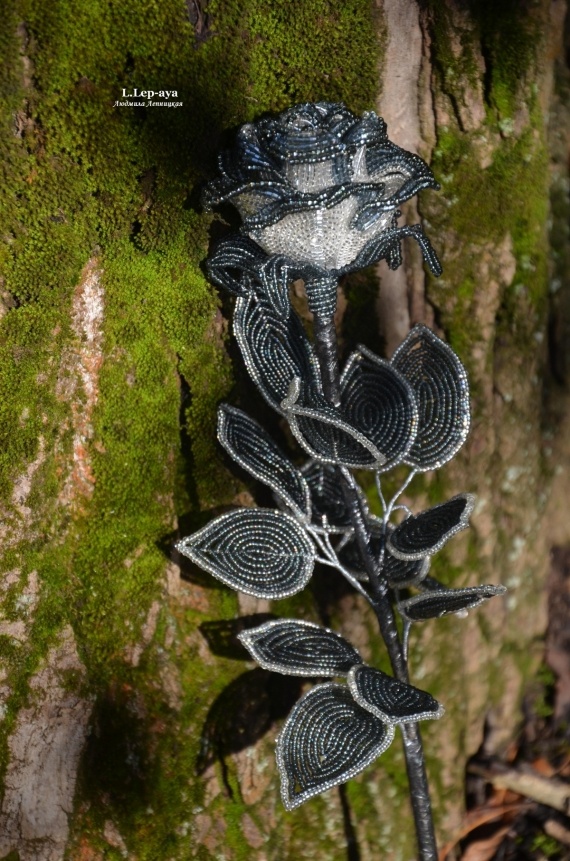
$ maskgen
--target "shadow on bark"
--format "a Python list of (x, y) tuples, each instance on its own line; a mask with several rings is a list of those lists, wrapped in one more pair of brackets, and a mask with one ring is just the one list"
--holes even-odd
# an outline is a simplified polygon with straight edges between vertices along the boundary
[(345, 835), (347, 852), (347, 861), (360, 861), (361, 857), (357, 842), (356, 832), (352, 820), (351, 813), (346, 790), (346, 784), (341, 784), (338, 789), (343, 818), (343, 823)]
[(213, 654), (218, 656), (232, 659), (251, 660), (251, 656), (238, 639), (238, 634), (244, 630), (258, 626), (276, 618), (273, 613), (257, 613), (230, 620), (215, 620), (202, 623), (199, 628)]
[(148, 752), (151, 748), (151, 742), (143, 722), (137, 717), (131, 691), (121, 686), (112, 686), (96, 703), (93, 718), (93, 729), (87, 741), (82, 761), (82, 770), (89, 793), (95, 800), (103, 800), (106, 806), (119, 812), (144, 811), (149, 803), (150, 793), (149, 779), (150, 773)]
[(237, 753), (253, 745), (262, 738), (276, 720), (284, 718), (300, 696), (303, 678), (279, 675), (257, 668), (241, 675), (227, 686), (211, 705), (202, 730), (200, 753), (196, 762), (196, 772), (199, 776), (216, 761), (220, 761), (226, 792), (233, 798), (233, 791), (229, 783), (225, 758), (232, 753)]

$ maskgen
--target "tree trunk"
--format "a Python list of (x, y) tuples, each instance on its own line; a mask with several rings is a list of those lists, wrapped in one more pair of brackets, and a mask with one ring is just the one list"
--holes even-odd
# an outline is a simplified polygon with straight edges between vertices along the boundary
[(0, 276), (2, 574), (0, 581), (0, 858), (22, 861), (168, 859), (410, 859), (414, 852), (403, 757), (397, 744), (360, 777), (287, 814), (281, 806), (273, 753), (278, 726), (300, 693), (300, 683), (250, 667), (234, 639), (243, 615), (273, 613), (323, 621), (346, 634), (366, 657), (384, 666), (372, 618), (359, 599), (321, 575), (303, 595), (273, 605), (234, 594), (174, 557), (173, 541), (195, 530), (227, 505), (264, 499), (233, 477), (215, 442), (215, 407), (224, 397), (271, 422), (245, 378), (229, 334), (230, 306), (206, 283), (201, 266), (223, 224), (200, 211), (198, 192), (237, 125), (303, 100), (343, 100), (356, 113), (373, 107), (386, 118), (391, 139), (429, 160), (443, 190), (426, 193), (403, 213), (413, 223), (420, 214), (444, 265), (439, 281), (426, 276), (413, 244), (406, 246), (403, 269), (363, 273), (346, 281), (338, 329), (345, 350), (358, 341), (390, 354), (415, 321), (425, 321), (449, 341), (469, 369), (474, 429), (455, 463), (410, 485), (408, 499), (415, 510), (463, 489), (479, 495), (472, 528), (434, 561), (434, 574), (452, 585), (504, 581), (510, 595), (469, 617), (429, 623), (411, 635), (411, 676), (443, 702), (448, 713), (424, 731), (439, 837), (446, 839), (460, 820), (464, 761), (481, 745), (484, 719), (495, 730), (486, 743), (499, 750), (513, 731), (523, 687), (541, 654), (538, 638), (544, 630), (541, 590), (549, 546), (570, 541), (562, 499), (564, 471), (570, 464), (567, 403), (570, 258), (568, 247), (568, 117), (562, 96), (569, 86), (562, 45), (567, 4), (559, 0), (516, 3), (390, 0), (300, 0), (186, 0), (137, 3), (6, 2), (0, 39), (5, 63), (0, 79), (2, 180)]

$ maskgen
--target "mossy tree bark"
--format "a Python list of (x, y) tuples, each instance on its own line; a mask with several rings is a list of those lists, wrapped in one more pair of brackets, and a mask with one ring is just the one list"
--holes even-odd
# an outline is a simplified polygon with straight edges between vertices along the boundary
[[(3, 438), (0, 484), (3, 511), (0, 638), (0, 858), (40, 861), (113, 858), (164, 859), (409, 858), (413, 852), (402, 757), (396, 746), (361, 778), (286, 815), (278, 799), (272, 740), (301, 685), (246, 666), (233, 638), (241, 616), (271, 612), (333, 623), (381, 667), (386, 663), (366, 607), (321, 574), (307, 594), (272, 606), (234, 595), (195, 570), (182, 570), (171, 554), (174, 537), (194, 530), (226, 505), (251, 501), (256, 489), (233, 478), (215, 445), (215, 407), (225, 397), (272, 421), (247, 384), (228, 338), (227, 309), (204, 280), (201, 265), (220, 226), (198, 211), (199, 185), (215, 171), (215, 155), (236, 125), (303, 100), (344, 100), (354, 112), (375, 107), (386, 117), (392, 139), (430, 159), (444, 190), (421, 201), (422, 216), (444, 263), (444, 278), (427, 282), (412, 246), (398, 274), (368, 272), (347, 282), (338, 328), (346, 349), (357, 340), (378, 348), (380, 326), (388, 353), (416, 320), (425, 320), (448, 338), (470, 370), (475, 421), (471, 439), (457, 464), (409, 488), (414, 508), (459, 489), (480, 494), (472, 533), (439, 558), (436, 575), (456, 584), (501, 580), (514, 588), (508, 601), (469, 619), (434, 623), (412, 637), (412, 673), (447, 706), (447, 716), (425, 732), (439, 828), (443, 837), (458, 822), (463, 762), (480, 744), (484, 714), (514, 714), (543, 622), (537, 597), (547, 546), (540, 532), (545, 482), (541, 435), (549, 263), (547, 231), (549, 168), (547, 117), (565, 5), (561, 0), (529, 3), (439, 2), (291, 0), (166, 0), (162, 4), (15, 0), (4, 3), (0, 89), (2, 127), (0, 416)], [(175, 92), (181, 108), (119, 106), (134, 89)], [(562, 141), (558, 140), (557, 213), (568, 211)], [(566, 236), (558, 232), (557, 277), (563, 284)], [(563, 292), (557, 319), (565, 324)]]

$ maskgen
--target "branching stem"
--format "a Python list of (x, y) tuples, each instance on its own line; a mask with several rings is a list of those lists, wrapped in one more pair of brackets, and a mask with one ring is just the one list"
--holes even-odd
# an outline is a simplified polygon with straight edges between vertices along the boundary
[(327, 535), (323, 535), (316, 532), (312, 529), (308, 530), (318, 547), (325, 556), (325, 558), (317, 557), (316, 561), (320, 563), (334, 568), (339, 571), (356, 590), (372, 604), (370, 596), (357, 579), (341, 564)]
[(402, 494), (406, 489), (416, 474), (416, 470), (412, 469), (408, 475), (406, 479), (402, 485), (394, 495), (386, 507), (385, 518), (386, 522), (388, 520), (391, 514), (394, 509), (396, 501)]

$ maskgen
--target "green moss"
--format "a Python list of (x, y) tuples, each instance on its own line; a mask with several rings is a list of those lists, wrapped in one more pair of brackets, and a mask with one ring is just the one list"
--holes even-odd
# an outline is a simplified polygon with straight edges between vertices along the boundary
[(555, 859), (560, 857), (561, 849), (561, 844), (555, 839), (543, 833), (539, 833), (534, 836), (532, 840), (531, 849), (534, 852), (539, 853), (542, 857)]
[[(547, 215), (548, 159), (542, 136), (542, 121), (535, 105), (532, 124), (518, 137), (505, 142), (497, 149), (489, 166), (481, 169), (478, 152), (471, 137), (450, 129), (441, 132), (433, 162), (435, 172), (442, 182), (444, 202), (429, 201), (428, 207), (455, 242), (468, 242), (471, 251), (445, 261), (443, 277), (438, 281), (430, 280), (430, 294), (441, 309), (443, 322), (450, 332), (452, 346), (468, 363), (472, 345), (481, 340), (480, 323), (474, 309), (480, 285), (481, 256), (491, 244), (499, 245), (510, 236), (516, 268), (512, 287), (500, 293), (501, 316), (509, 322), (510, 335), (515, 334), (518, 343), (524, 345), (538, 328), (546, 310), (547, 282), (547, 245), (545, 229)], [(499, 267), (492, 277), (498, 281), (502, 276)], [(490, 259), (491, 269), (501, 263)]]
[(474, 32), (458, 28), (457, 22), (451, 14), (449, 6), (440, 0), (433, 0), (428, 4), (430, 13), (430, 22), (433, 38), (433, 59), (442, 80), (443, 91), (458, 96), (458, 90), (466, 85), (473, 87), (477, 85), (479, 74), (479, 68), (477, 58), (478, 36), (476, 27)]
[[(471, 4), (468, 29), (457, 30), (445, 4), (431, 3), (434, 60), (441, 84), (452, 109), (459, 103), (467, 106), (465, 85), (481, 89), (487, 114), (479, 129), (468, 133), (463, 127), (458, 109), (447, 126), (440, 126), (432, 167), (443, 188), (441, 195), (426, 195), (424, 211), (451, 240), (444, 261), (444, 277), (438, 282), (430, 279), (429, 292), (441, 312), (441, 322), (450, 333), (452, 345), (468, 364), (472, 346), (482, 340), (478, 313), (474, 313), (480, 284), (481, 258), (490, 246), (499, 246), (510, 237), (516, 268), (512, 287), (501, 291), (497, 336), (505, 334), (523, 348), (541, 324), (546, 309), (547, 247), (545, 226), (547, 218), (549, 174), (542, 110), (538, 101), (537, 90), (526, 86), (537, 66), (543, 25), (541, 9), (533, 6), (511, 2), (502, 5), (499, 12), (488, 2)], [(501, 281), (500, 260), (489, 260), (487, 267), (491, 279)], [(473, 58), (480, 53), (484, 61), (484, 71)], [(487, 353), (488, 372), (492, 372), (492, 352)], [(452, 253), (461, 246), (461, 254)], [(478, 379), (474, 378), (476, 396)]]
[[(266, 104), (270, 100), (275, 108), (282, 109), (297, 101), (328, 99), (332, 101), (344, 101), (353, 110), (358, 112), (373, 106), (377, 80), (378, 49), (372, 7), (361, 0), (353, 0), (339, 5), (326, 0), (312, 0), (306, 3), (293, 5), (285, 0), (280, 0), (269, 7), (261, 0), (248, 4), (243, 23), (252, 50), (247, 51), (251, 84), (249, 97), (254, 104)], [(277, 92), (280, 100), (274, 103)]]
[[(329, 0), (266, 4), (255, 0), (211, 1), (204, 40), (197, 43), (184, 2), (144, 3), (134, 11), (122, 3), (20, 0), (5, 11), (0, 44), (5, 61), (0, 72), (0, 146), (3, 194), (0, 209), (3, 320), (0, 339), (0, 431), (6, 443), (0, 454), (0, 493), (14, 541), (4, 561), (5, 570), (22, 567), (22, 580), (12, 588), (5, 604), (8, 618), (19, 619), (18, 597), (30, 569), (41, 574), (41, 598), (30, 620), (26, 645), (1, 637), (0, 652), (10, 666), (7, 682), (13, 691), (0, 732), (0, 764), (7, 766), (6, 740), (29, 694), (28, 682), (65, 624), (71, 622), (87, 673), (89, 690), (98, 694), (94, 730), (82, 771), (69, 857), (86, 841), (109, 858), (120, 855), (101, 838), (105, 820), (116, 821), (130, 851), (142, 859), (189, 857), (189, 840), (181, 826), (203, 802), (203, 785), (194, 773), (203, 723), (211, 703), (238, 672), (235, 660), (202, 667), (194, 641), (197, 625), (208, 618), (234, 617), (237, 598), (225, 589), (211, 588), (202, 610), (177, 613), (175, 648), (168, 656), (180, 679), (181, 711), (172, 708), (158, 682), (164, 670), (162, 647), (150, 647), (135, 668), (126, 659), (154, 599), (162, 600), (162, 578), (177, 516), (184, 525), (206, 517), (208, 509), (231, 501), (237, 486), (219, 459), (215, 439), (215, 407), (231, 390), (234, 375), (225, 348), (226, 329), (215, 293), (205, 281), (200, 264), (207, 257), (210, 221), (196, 210), (202, 180), (213, 173), (219, 146), (229, 143), (229, 128), (298, 100), (342, 99), (357, 111), (374, 106), (379, 47), (371, 3), (353, 0), (341, 7)], [(84, 265), (91, 259), (99, 264), (104, 294), (102, 361), (97, 380), (97, 400), (85, 446), (94, 483), (92, 494), (76, 496), (71, 506), (58, 499), (68, 474), (74, 443), (74, 417), (63, 383), (77, 382), (78, 370), (68, 371), (79, 345), (69, 318)], [(123, 88), (177, 89), (183, 110), (114, 108)], [(239, 823), (244, 806), (223, 796), (211, 808), (227, 822), (227, 842), (235, 858), (248, 857)], [(13, 482), (38, 458), (27, 501), (32, 521), (12, 499)], [(157, 643), (164, 637), (165, 613), (158, 622)], [(306, 613), (314, 613), (309, 592)], [(202, 846), (201, 858), (214, 857)]]
[[(14, 17), (13, 35), (20, 14), (26, 18), (26, 39), (34, 74), (35, 89), (16, 90), (20, 74), (17, 38), (8, 41), (12, 55), (11, 77), (4, 87), (13, 109), (25, 95), (32, 109), (41, 104), (41, 118), (33, 116), (34, 126), (17, 145), (7, 128), (5, 144), (17, 153), (10, 161), (13, 196), (7, 194), (4, 227), (16, 236), (4, 249), (6, 288), (20, 303), (38, 302), (42, 321), (49, 306), (58, 320), (92, 248), (97, 241), (103, 246), (104, 263), (123, 254), (124, 240), (135, 238), (136, 250), (171, 255), (170, 264), (185, 267), (193, 254), (195, 264), (206, 255), (206, 223), (196, 221), (183, 207), (193, 182), (211, 168), (221, 129), (270, 109), (277, 110), (296, 100), (343, 97), (357, 110), (373, 105), (377, 46), (370, 7), (361, 0), (354, 0), (339, 12), (333, 3), (320, 1), (291, 9), (288, 3), (267, 6), (259, 3), (211, 4), (212, 37), (196, 51), (182, 3), (146, 11), (144, 27), (133, 28), (123, 10), (97, 3), (84, 12), (63, 1), (46, 7), (29, 1)], [(219, 343), (197, 342), (201, 333), (193, 331), (194, 361), (189, 371), (208, 369), (206, 378), (194, 380), (201, 394), (190, 407), (190, 429), (199, 442), (216, 395), (225, 385), (212, 386), (212, 378), (228, 372), (219, 366)], [(178, 87), (185, 110), (147, 110), (143, 116), (136, 110), (112, 108), (123, 87), (142, 82), (147, 86)], [(194, 318), (214, 315), (215, 305), (203, 281), (171, 278), (167, 260), (160, 277), (190, 292)], [(30, 449), (37, 440), (37, 428), (29, 424), (25, 441), (22, 434), (3, 454), (9, 479), (17, 466), (30, 460)], [(145, 254), (139, 254), (138, 284), (148, 286), (153, 274)], [(21, 350), (25, 310), (11, 318)], [(61, 351), (49, 336), (55, 325), (45, 331), (45, 351), (56, 357)], [(196, 464), (203, 463), (212, 454), (203, 449), (196, 453)], [(321, 60), (326, 43), (330, 44), (330, 69)], [(156, 309), (164, 325), (175, 317)], [(317, 51), (319, 62), (308, 63), (308, 51)], [(122, 294), (127, 304), (131, 295), (127, 280)], [(37, 351), (38, 366), (45, 366), (45, 357)], [(15, 389), (5, 371), (6, 389)], [(5, 421), (14, 424), (15, 416), (9, 412)], [(243, 35), (250, 44), (244, 51)], [(198, 282), (204, 299), (198, 298)]]
[(544, 13), (539, 4), (531, 2), (523, 3), (513, 0), (501, 4), (500, 9), (489, 0), (477, 1), (470, 4), (472, 13), (479, 21), (482, 43), (482, 48), (488, 70), (487, 88), (492, 106), (496, 109), (499, 118), (513, 117), (520, 104), (521, 87), (528, 81), (536, 67), (539, 48), (544, 36)]
[(433, 59), (441, 78), (443, 91), (454, 101), (463, 101), (466, 87), (477, 87), (483, 78), (487, 109), (492, 122), (506, 130), (512, 128), (512, 120), (520, 106), (521, 94), (537, 68), (538, 57), (545, 30), (544, 12), (539, 3), (508, 0), (498, 8), (489, 0), (469, 0), (467, 16), (453, 15), (448, 5), (440, 0), (430, 0), (429, 7), (432, 32)]

